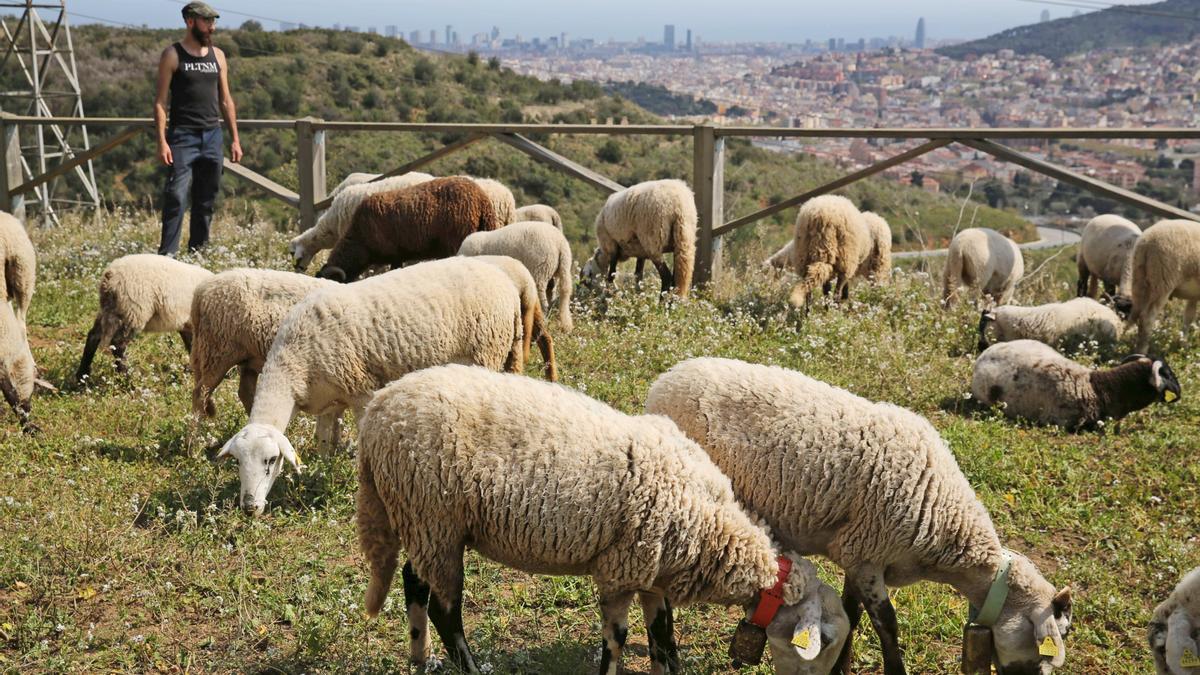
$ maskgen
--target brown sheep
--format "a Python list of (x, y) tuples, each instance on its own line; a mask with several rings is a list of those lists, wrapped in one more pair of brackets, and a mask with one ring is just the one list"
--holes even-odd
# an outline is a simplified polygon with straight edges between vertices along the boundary
[(344, 282), (353, 281), (371, 265), (389, 265), (396, 267), (408, 262), (454, 256), (468, 234), (499, 229), (500, 223), (486, 192), (468, 178), (452, 177), (435, 179), (403, 190), (374, 194), (363, 200), (345, 233), (336, 245), (318, 276)]

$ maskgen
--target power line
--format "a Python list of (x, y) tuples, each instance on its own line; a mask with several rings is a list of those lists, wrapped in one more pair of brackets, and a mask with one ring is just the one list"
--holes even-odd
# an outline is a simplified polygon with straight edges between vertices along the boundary
[[(214, 6), (220, 13), (230, 14), (259, 20), (276, 22), (281, 24), (286, 23), (299, 23), (293, 21), (263, 16), (236, 11)], [(187, 4), (188, 0), (166, 0), (178, 4)]]
[(68, 17), (80, 17), (112, 24), (135, 28), (141, 28), (139, 26), (129, 23), (80, 13), (72, 10), (68, 12)]
[(1139, 9), (1131, 6), (1104, 3), (1092, 4), (1080, 4), (1091, 0), (1020, 0), (1018, 1), (1034, 4), (1051, 5), (1094, 10), (1119, 12), (1123, 13), (1195, 21), (1200, 21), (1200, 15), (1191, 15)]

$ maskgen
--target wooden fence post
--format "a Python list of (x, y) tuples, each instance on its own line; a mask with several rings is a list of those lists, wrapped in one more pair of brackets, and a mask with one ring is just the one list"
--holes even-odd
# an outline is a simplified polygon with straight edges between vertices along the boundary
[(24, 194), (10, 195), (10, 190), (21, 185), (23, 180), (19, 134), (19, 125), (7, 121), (8, 114), (1, 114), (0, 119), (0, 138), (3, 142), (4, 156), (0, 166), (0, 210), (9, 213), (22, 222), (26, 219)]
[(698, 219), (697, 245), (696, 258), (693, 277), (695, 285), (700, 286), (714, 280), (714, 263), (719, 256), (720, 241), (713, 236), (713, 229), (723, 224), (724, 170), (724, 138), (716, 136), (714, 127), (708, 123), (694, 126), (694, 168), (693, 177)]
[(317, 215), (315, 204), (325, 198), (326, 190), (325, 145), (325, 130), (313, 130), (313, 123), (323, 121), (316, 118), (308, 117), (296, 121), (297, 148), (297, 166), (299, 174), (299, 200), (300, 230), (305, 231), (315, 226)]

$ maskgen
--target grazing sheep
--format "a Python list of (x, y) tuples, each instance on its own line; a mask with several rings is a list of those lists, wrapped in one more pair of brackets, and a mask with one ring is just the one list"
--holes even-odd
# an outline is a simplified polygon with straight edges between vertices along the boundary
[(1200, 566), (1190, 571), (1179, 583), (1169, 597), (1156, 607), (1148, 628), (1148, 637), (1158, 675), (1194, 675), (1200, 667), (1200, 647), (1195, 636), (1200, 628)]
[(1024, 264), (1020, 250), (1015, 242), (996, 231), (985, 228), (970, 228), (961, 231), (954, 237), (949, 246), (943, 280), (943, 304), (948, 308), (957, 302), (960, 285), (967, 285), (973, 293), (978, 292), (991, 298), (996, 304), (1010, 304), (1016, 284), (1024, 274)]
[(1098, 281), (1103, 282), (1105, 294), (1111, 296), (1128, 294), (1132, 271), (1132, 251), (1141, 233), (1140, 227), (1128, 220), (1115, 214), (1106, 214), (1091, 219), (1083, 229), (1077, 259), (1079, 278), (1077, 286), (1077, 296), (1096, 297)]
[(786, 242), (783, 246), (765, 260), (763, 264), (764, 268), (768, 267), (781, 270), (794, 271), (794, 260), (795, 240), (794, 237)]
[(455, 255), (465, 237), (474, 232), (495, 230), (499, 227), (493, 207), (484, 191), (469, 179), (456, 177), (435, 179), (406, 189), (371, 195), (365, 198), (356, 210), (349, 226), (338, 241), (318, 276), (344, 282), (355, 280), (369, 266), (382, 264), (397, 267), (405, 263), (426, 259), (441, 258)]
[[(374, 181), (382, 174), (357, 172), (352, 172), (346, 176), (343, 180), (326, 195), (327, 198), (334, 198), (344, 190), (349, 187)], [(414, 175), (411, 173), (404, 175)]]
[[(891, 230), (886, 221), (881, 217), (871, 212), (863, 212), (862, 217), (868, 228), (872, 241), (872, 249), (866, 260), (857, 267), (856, 278), (866, 278), (881, 282), (888, 280), (891, 274)], [(763, 263), (765, 267), (795, 271), (795, 237), (786, 243)]]
[[(457, 668), (479, 673), (466, 642), (462, 619), (463, 553), (467, 545), (503, 564), (537, 574), (591, 574), (597, 586), (605, 645), (599, 672), (616, 674), (627, 634), (627, 611), (636, 594), (641, 597), (650, 634), (650, 652), (656, 673), (673, 664), (674, 640), (664, 616), (672, 604), (710, 602), (754, 609), (763, 590), (777, 588), (781, 564), (768, 532), (737, 503), (727, 478), (668, 420), (652, 416), (630, 417), (569, 388), (454, 364), (407, 374), (374, 395), (359, 426), (357, 521), (360, 544), (372, 570), (365, 603), (368, 616), (376, 616), (384, 604), (402, 547), (409, 557), (403, 575), (414, 662), (425, 662), (429, 646), (425, 610), (432, 621)], [(812, 564), (788, 553), (793, 570), (779, 586), (785, 607), (768, 626), (768, 634), (781, 638), (809, 631), (797, 656), (827, 672), (849, 627), (836, 604), (829, 606)], [(833, 636), (821, 628), (841, 626)]]
[(522, 347), (523, 361), (528, 363), (531, 341), (537, 341), (544, 364), (544, 376), (548, 381), (556, 382), (558, 378), (552, 338), (547, 329), (545, 317), (539, 301), (537, 284), (524, 264), (512, 257), (504, 255), (480, 255), (471, 257), (476, 260), (488, 263), (499, 267), (508, 275), (511, 282), (517, 289), (520, 297), (523, 333), (523, 343)]
[(17, 318), (11, 306), (6, 302), (0, 302), (0, 392), (19, 420), (23, 431), (27, 434), (37, 433), (38, 429), (31, 420), (31, 400), (36, 379), (36, 368), (27, 339), (26, 328)]
[(1162, 220), (1146, 230), (1138, 239), (1133, 252), (1131, 293), (1132, 297), (1132, 309), (1129, 321), (1138, 325), (1137, 351), (1143, 352), (1149, 349), (1150, 337), (1167, 302), (1172, 297), (1187, 300), (1182, 321), (1185, 336), (1196, 318), (1197, 304), (1200, 299), (1200, 223), (1188, 220)]
[(987, 332), (989, 324), (994, 325), (995, 338), (997, 342), (1025, 339), (1037, 340), (1050, 345), (1077, 345), (1085, 341), (1094, 340), (1107, 347), (1115, 343), (1121, 333), (1122, 321), (1112, 309), (1088, 297), (1078, 297), (1067, 301), (1030, 307), (1004, 305), (982, 311), (978, 329), (979, 335), (978, 348), (980, 352), (988, 347)]
[[(195, 290), (190, 313), (193, 336), (190, 364), (194, 382), (192, 397), (193, 414), (213, 417), (216, 412), (212, 394), (231, 368), (237, 366), (239, 374), (238, 396), (247, 414), (252, 410), (258, 377), (262, 370), (272, 343), (282, 321), (292, 307), (314, 290), (336, 286), (335, 282), (294, 273), (261, 269), (235, 269), (218, 274), (199, 285)], [(336, 447), (340, 433), (337, 416), (321, 415), (318, 419), (317, 438), (325, 450)]]
[[(847, 198), (835, 195), (822, 195), (805, 202), (798, 212), (795, 228), (792, 266), (802, 278), (791, 292), (790, 303), (799, 309), (807, 304), (810, 294), (820, 288), (826, 293), (834, 289), (836, 297), (847, 298), (849, 281), (859, 274), (859, 270), (872, 256), (874, 245), (871, 231), (861, 213)], [(890, 233), (887, 239), (889, 251), (888, 264), (890, 269)]]
[(975, 361), (971, 389), (972, 396), (984, 405), (1003, 404), (1004, 415), (1011, 418), (1021, 417), (1035, 422), (1061, 426), (1069, 430), (1093, 429), (1106, 419), (1118, 419), (1157, 402), (1170, 402), (1179, 398), (1181, 391), (1177, 378), (1164, 359), (1136, 354), (1126, 358), (1119, 366), (1106, 370), (1090, 369), (1063, 356), (1046, 344), (1032, 340), (1017, 340), (993, 345), (982, 352)]
[(488, 198), (496, 214), (497, 221), (500, 227), (515, 222), (517, 209), (515, 199), (510, 189), (502, 183), (493, 179), (464, 176), (458, 177), (468, 178), (481, 188)]
[(283, 432), (297, 409), (312, 415), (332, 414), (339, 416), (347, 406), (360, 413), (374, 391), (409, 371), (451, 362), (471, 363), (497, 370), (521, 371), (530, 340), (524, 329), (520, 294), (505, 271), (493, 264), (469, 258), (457, 257), (410, 266), (355, 283), (320, 289), (309, 294), (287, 313), (275, 336), (260, 375), (248, 424), (225, 444), (217, 457), (233, 456), (239, 463), (241, 505), (247, 512), (262, 513), (271, 486), (282, 470), (281, 456), (299, 470), (300, 460)]
[(537, 287), (540, 302), (545, 312), (550, 311), (549, 297), (557, 286), (559, 318), (564, 332), (571, 332), (573, 325), (570, 309), (570, 301), (572, 293), (572, 256), (569, 243), (560, 230), (545, 222), (527, 221), (514, 223), (495, 231), (473, 233), (465, 238), (458, 251), (459, 255), (474, 256), (492, 254), (512, 257), (522, 262), (532, 275)]
[[(885, 674), (904, 673), (895, 613), (887, 589), (927, 579), (951, 585), (975, 607), (982, 607), (998, 570), (1010, 559), (1009, 592), (992, 624), (1000, 672), (1044, 672), (1064, 664), (1063, 640), (1071, 620), (1070, 590), (1055, 591), (1026, 557), (1005, 550), (987, 513), (963, 475), (946, 443), (926, 419), (892, 404), (874, 403), (791, 370), (716, 358), (698, 358), (679, 363), (652, 383), (647, 397), (646, 412), (667, 415), (706, 452), (732, 482), (734, 493), (748, 509), (762, 517), (783, 549), (828, 556), (846, 571), (845, 602), (853, 631), (864, 604), (882, 644)], [(1055, 649), (1048, 664), (1038, 655), (1048, 639)], [(841, 666), (849, 665), (850, 644), (847, 640)]]
[(372, 195), (404, 189), (433, 180), (433, 175), (417, 172), (410, 172), (382, 180), (335, 188), (335, 197), (329, 208), (320, 216), (315, 226), (291, 239), (288, 245), (289, 253), (293, 258), (296, 271), (303, 272), (318, 252), (333, 247), (346, 231), (363, 200)]
[(541, 204), (523, 206), (517, 209), (514, 214), (514, 222), (539, 221), (549, 223), (561, 231), (563, 228), (561, 218), (558, 212), (553, 208), (547, 205)]
[[(595, 229), (598, 245), (592, 257), (585, 265), (582, 273), (585, 278), (593, 278), (607, 268), (608, 283), (614, 282), (617, 262), (633, 257), (638, 259), (638, 277), (640, 282), (642, 261), (649, 258), (659, 272), (663, 293), (674, 287), (677, 296), (686, 297), (690, 289), (695, 253), (697, 215), (694, 194), (682, 180), (657, 180), (640, 183), (610, 195), (595, 221)], [(674, 251), (673, 273), (664, 263), (663, 254)]]
[(139, 332), (178, 332), (186, 348), (190, 353), (192, 332), (190, 313), (193, 295), (197, 286), (212, 277), (213, 273), (198, 266), (181, 262), (169, 257), (152, 254), (133, 254), (116, 259), (105, 268), (99, 286), (99, 311), (86, 339), (83, 355), (75, 377), (77, 383), (89, 375), (95, 353), (111, 344), (117, 372), (126, 373), (125, 353), (127, 346)]
[(0, 212), (0, 264), (3, 268), (0, 278), (0, 300), (10, 301), (16, 320), (24, 326), (30, 302), (35, 289), (36, 275), (36, 257), (34, 248), (23, 225), (17, 218), (5, 212)]

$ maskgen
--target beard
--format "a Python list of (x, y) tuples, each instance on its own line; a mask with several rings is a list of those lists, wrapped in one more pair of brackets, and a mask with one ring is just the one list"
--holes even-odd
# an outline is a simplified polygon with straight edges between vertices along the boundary
[(198, 25), (194, 25), (191, 29), (191, 34), (202, 46), (209, 47), (212, 45), (212, 31), (203, 31)]

